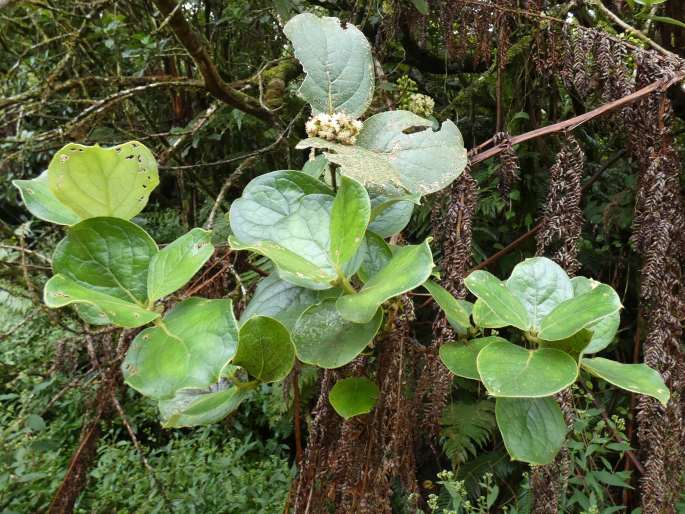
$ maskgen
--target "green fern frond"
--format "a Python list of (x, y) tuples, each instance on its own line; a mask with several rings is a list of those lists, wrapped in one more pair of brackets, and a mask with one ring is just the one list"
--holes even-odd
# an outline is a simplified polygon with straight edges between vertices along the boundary
[(452, 403), (446, 408), (441, 423), (442, 427), (441, 434), (443, 449), (455, 466), (463, 463), (477, 454), (478, 450), (489, 442), (496, 427), (494, 408), (494, 402), (490, 400), (481, 400), (473, 403), (460, 402)]
[(0, 280), (0, 332), (7, 330), (21, 320), (29, 311), (33, 305), (31, 300), (22, 295), (20, 289), (4, 282)]

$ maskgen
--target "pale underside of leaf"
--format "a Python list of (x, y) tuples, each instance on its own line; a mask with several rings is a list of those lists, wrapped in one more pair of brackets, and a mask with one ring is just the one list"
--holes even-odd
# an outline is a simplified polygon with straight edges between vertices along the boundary
[(372, 100), (374, 87), (374, 72), (370, 45), (361, 31), (349, 23), (344, 29), (337, 18), (327, 17), (322, 18), (309, 13), (304, 13), (291, 18), (284, 28), (284, 33), (292, 42), (296, 58), (300, 61), (307, 76), (299, 89), (300, 96), (311, 104), (314, 113), (321, 112), (329, 113), (342, 112), (353, 118), (358, 118), (365, 112)]

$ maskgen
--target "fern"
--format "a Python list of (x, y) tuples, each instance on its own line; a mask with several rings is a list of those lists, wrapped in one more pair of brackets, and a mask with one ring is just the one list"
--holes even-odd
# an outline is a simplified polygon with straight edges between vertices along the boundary
[(22, 318), (26, 316), (33, 304), (30, 300), (13, 292), (12, 288), (7, 288), (5, 283), (0, 280), (0, 332), (5, 332), (20, 322)]
[(477, 454), (478, 450), (488, 443), (496, 427), (494, 408), (494, 402), (490, 400), (481, 400), (472, 403), (458, 402), (450, 404), (446, 409), (441, 422), (442, 428), (441, 433), (443, 448), (445, 452), (451, 460), (454, 466), (458, 466)]
[(499, 482), (506, 482), (515, 483), (518, 479), (512, 479), (512, 475), (522, 469), (516, 462), (512, 461), (504, 448), (499, 447), (491, 451), (480, 452), (477, 456), (460, 466), (457, 475), (458, 480), (463, 480), (471, 498), (476, 497), (480, 492), (479, 482), (482, 476), (486, 473), (492, 473)]

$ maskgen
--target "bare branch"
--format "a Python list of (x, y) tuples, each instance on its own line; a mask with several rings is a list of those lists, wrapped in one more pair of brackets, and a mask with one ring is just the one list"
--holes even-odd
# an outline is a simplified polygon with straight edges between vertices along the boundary
[[(547, 135), (573, 129), (597, 117), (608, 113), (635, 102), (656, 91), (664, 91), (674, 84), (679, 82), (685, 78), (685, 71), (681, 71), (673, 77), (656, 81), (622, 98), (605, 104), (593, 110), (570, 119), (512, 137), (505, 143), (474, 154), (469, 157), (469, 165), (474, 165), (497, 155), (506, 149), (509, 144), (514, 145), (518, 144)], [(476, 148), (481, 148), (485, 145), (480, 145)]]
[(663, 55), (667, 57), (679, 60), (682, 59), (677, 55), (662, 47), (642, 32), (635, 28), (625, 22), (613, 12), (603, 4), (602, 0), (591, 0), (590, 4), (599, 8), (599, 10), (615, 23), (620, 26), (623, 30), (632, 34)]
[(175, 0), (153, 0), (158, 9), (165, 17), (169, 17), (169, 24), (179, 41), (186, 49), (193, 59), (204, 80), (204, 86), (212, 95), (229, 105), (263, 120), (268, 122), (272, 121), (273, 116), (272, 112), (262, 107), (258, 100), (232, 88), (220, 75), (201, 36), (195, 31), (185, 18), (181, 10)]

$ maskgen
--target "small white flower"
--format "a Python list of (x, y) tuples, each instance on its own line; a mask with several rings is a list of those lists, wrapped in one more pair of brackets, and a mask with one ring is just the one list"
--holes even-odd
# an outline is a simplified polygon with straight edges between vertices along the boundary
[(351, 119), (344, 112), (340, 112), (330, 115), (323, 113), (318, 114), (308, 120), (305, 125), (305, 129), (309, 137), (317, 137), (342, 144), (353, 145), (356, 141), (357, 136), (363, 125), (359, 120)]

